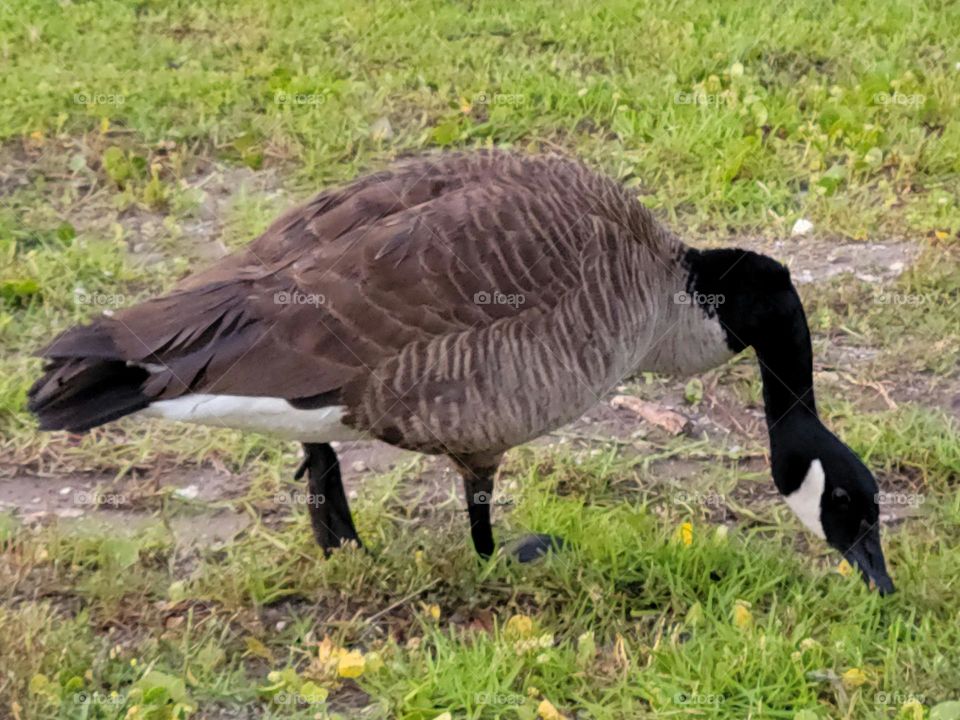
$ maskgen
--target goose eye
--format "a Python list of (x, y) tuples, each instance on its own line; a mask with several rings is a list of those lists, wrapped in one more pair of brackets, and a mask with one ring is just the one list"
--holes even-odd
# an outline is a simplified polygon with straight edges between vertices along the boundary
[(847, 504), (850, 499), (849, 495), (845, 489), (838, 487), (833, 490), (832, 495), (833, 499), (837, 502), (843, 504)]

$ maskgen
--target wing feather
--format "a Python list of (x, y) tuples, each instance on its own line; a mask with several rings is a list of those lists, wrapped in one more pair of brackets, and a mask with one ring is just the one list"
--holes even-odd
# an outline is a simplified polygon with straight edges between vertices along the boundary
[(94, 356), (152, 369), (141, 390), (149, 399), (170, 398), (190, 392), (268, 396), (295, 399), (323, 396), (360, 381), (414, 343), (430, 343), (518, 316), (549, 312), (580, 282), (579, 249), (593, 232), (587, 218), (595, 206), (576, 184), (537, 170), (552, 168), (515, 155), (474, 153), (415, 161), (325, 193), (278, 218), (250, 247), (204, 272), (186, 278), (173, 292), (64, 333), (41, 353), (61, 362)]

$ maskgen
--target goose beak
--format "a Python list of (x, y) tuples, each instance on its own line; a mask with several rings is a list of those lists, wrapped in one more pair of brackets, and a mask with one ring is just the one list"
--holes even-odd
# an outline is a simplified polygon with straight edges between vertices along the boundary
[(895, 591), (893, 582), (887, 571), (880, 541), (879, 526), (868, 526), (863, 522), (858, 540), (843, 554), (849, 563), (859, 568), (865, 582), (870, 586), (875, 586), (881, 596), (889, 595)]

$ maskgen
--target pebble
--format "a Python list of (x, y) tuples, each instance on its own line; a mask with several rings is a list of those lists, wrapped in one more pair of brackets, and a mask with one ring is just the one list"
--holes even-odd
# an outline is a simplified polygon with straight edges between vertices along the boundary
[(199, 488), (195, 485), (192, 484), (178, 489), (174, 492), (174, 495), (180, 498), (191, 500), (196, 498), (199, 494)]
[(791, 231), (791, 236), (801, 236), (810, 232), (814, 226), (812, 222), (805, 218), (799, 218), (794, 224)]

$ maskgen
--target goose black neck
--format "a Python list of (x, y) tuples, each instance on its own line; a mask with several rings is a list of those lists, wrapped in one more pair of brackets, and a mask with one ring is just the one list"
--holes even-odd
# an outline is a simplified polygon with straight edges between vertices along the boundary
[(685, 263), (689, 269), (688, 293), (714, 303), (700, 303), (708, 315), (715, 314), (724, 330), (728, 346), (736, 353), (748, 346), (755, 347), (760, 367), (768, 429), (773, 444), (776, 429), (784, 424), (819, 422), (814, 398), (811, 337), (800, 298), (790, 279), (787, 268), (770, 258), (750, 251), (730, 249), (700, 251), (692, 249), (685, 254)]

